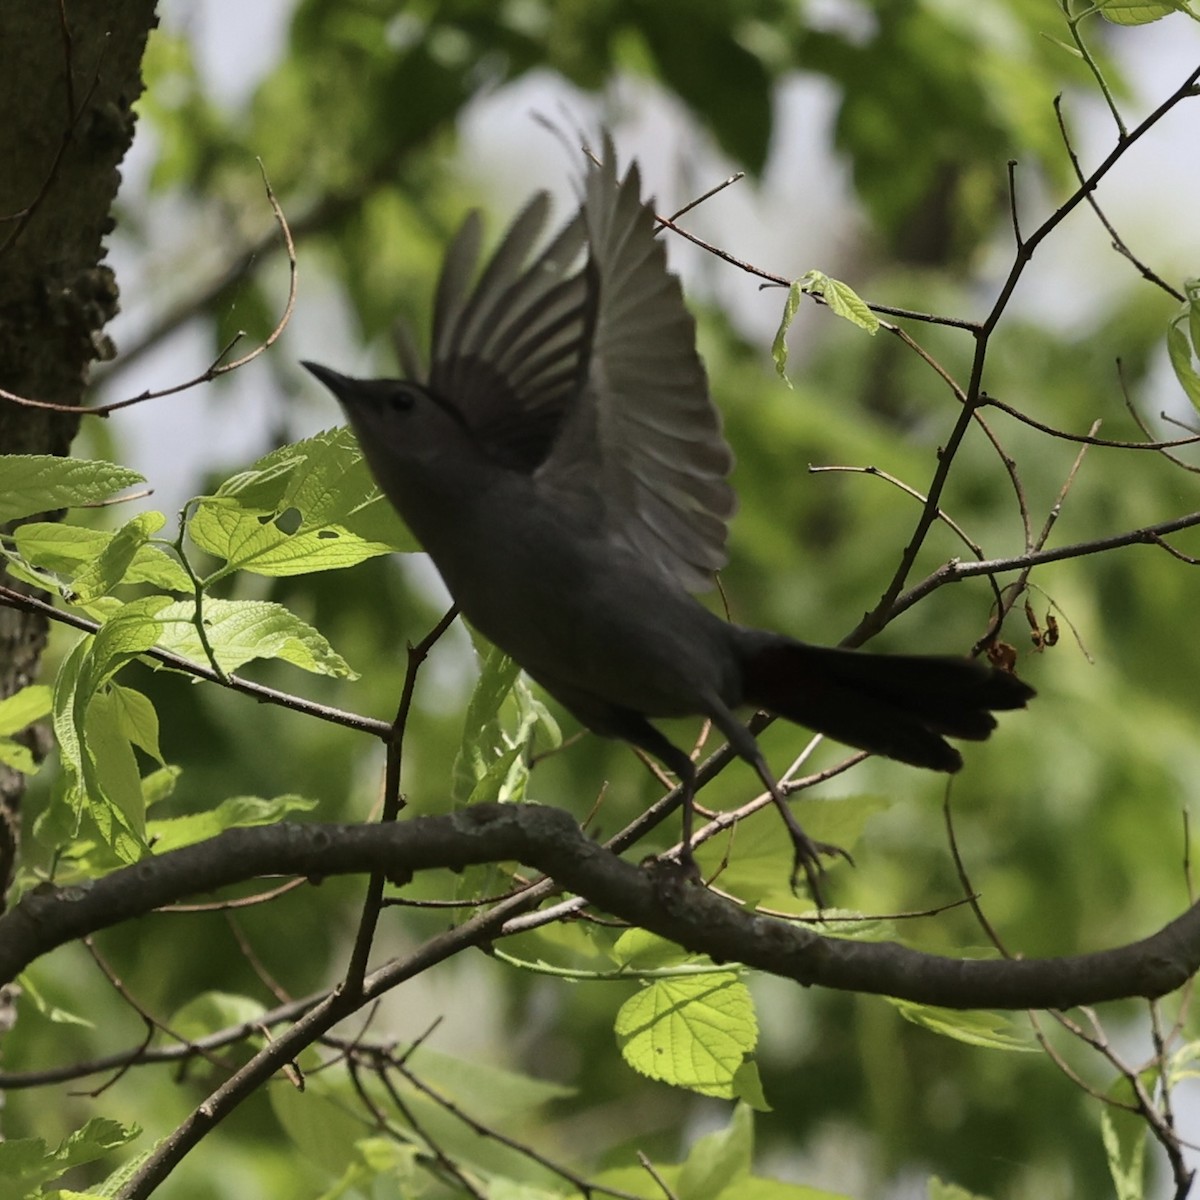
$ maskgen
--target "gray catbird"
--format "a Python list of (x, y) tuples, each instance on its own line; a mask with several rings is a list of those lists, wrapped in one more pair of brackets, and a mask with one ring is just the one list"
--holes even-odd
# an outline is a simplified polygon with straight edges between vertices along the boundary
[(996, 725), (990, 710), (1021, 708), (1034, 691), (1013, 675), (967, 658), (879, 655), (812, 646), (785, 636), (726, 623), (694, 599), (725, 561), (726, 526), (735, 502), (726, 477), (733, 462), (695, 345), (695, 327), (658, 239), (652, 207), (642, 201), (636, 164), (620, 179), (608, 137), (601, 162), (587, 171), (580, 211), (539, 249), (550, 201), (542, 192), (520, 213), (480, 273), (481, 217), (472, 212), (450, 245), (435, 296), (430, 367), (426, 375), (412, 350), (401, 350), (406, 379), (355, 380), (312, 362), (303, 363), (340, 400), (377, 482), (431, 557), (464, 615), (593, 732), (628, 741), (661, 760), (683, 783), (685, 853), (689, 862), (694, 763), (647, 719), (704, 714), (754, 768), (772, 794), (791, 832), (797, 863), (818, 899), (819, 854), (840, 851), (809, 839), (791, 814), (752, 734), (733, 711), (744, 704), (765, 710), (864, 750), (934, 770), (957, 771), (963, 760), (942, 736), (983, 740)]

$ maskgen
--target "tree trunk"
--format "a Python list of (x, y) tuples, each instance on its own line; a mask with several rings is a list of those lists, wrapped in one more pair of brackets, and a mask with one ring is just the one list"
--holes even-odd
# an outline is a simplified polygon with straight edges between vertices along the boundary
[[(142, 91), (140, 66), (148, 34), (156, 22), (154, 0), (126, 0), (121, 4), (66, 1), (62, 3), (0, 3), (0, 306), (0, 388), (29, 398), (80, 407), (92, 362), (113, 355), (103, 329), (117, 310), (117, 286), (111, 270), (104, 264), (103, 236), (114, 226), (110, 212), (120, 181), (118, 166), (132, 141), (135, 119), (131, 107)], [(0, 453), (66, 454), (80, 422), (78, 416), (28, 408), (0, 398)], [(36, 677), (47, 634), (45, 619), (0, 605), (0, 698), (11, 695)], [(25, 778), (0, 765), (0, 896), (10, 883), (19, 843), (19, 809)], [(29, 731), (34, 753), (46, 751), (48, 735)], [(0, 558), (0, 583), (21, 588), (5, 575)], [(0, 996), (0, 1032), (7, 1015)]]

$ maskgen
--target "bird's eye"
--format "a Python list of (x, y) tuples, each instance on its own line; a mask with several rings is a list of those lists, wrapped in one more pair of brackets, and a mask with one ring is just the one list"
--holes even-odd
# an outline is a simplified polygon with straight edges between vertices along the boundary
[(395, 408), (401, 411), (406, 411), (412, 408), (415, 400), (415, 396), (412, 390), (404, 386), (399, 386), (394, 389), (391, 398), (392, 402)]

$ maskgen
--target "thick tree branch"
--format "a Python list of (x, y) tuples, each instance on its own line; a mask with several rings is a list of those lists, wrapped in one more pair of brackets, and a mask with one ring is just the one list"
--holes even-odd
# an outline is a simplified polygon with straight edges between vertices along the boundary
[[(891, 996), (943, 1007), (1020, 1009), (1063, 1008), (1134, 996), (1159, 997), (1182, 985), (1200, 966), (1200, 904), (1146, 939), (1116, 949), (1061, 958), (1004, 960), (961, 960), (928, 954), (893, 943), (862, 943), (826, 937), (814, 929), (747, 912), (666, 868), (639, 868), (614, 856), (584, 835), (572, 817), (560, 809), (523, 805), (484, 805), (452, 815), (418, 818), (394, 825), (286, 825), (229, 831), (203, 843), (150, 858), (89, 884), (31, 891), (0, 922), (0, 980), (8, 980), (50, 949), (195, 893), (210, 891), (265, 874), (293, 874), (314, 877), (381, 870), (399, 881), (420, 870), (519, 860), (610, 913), (721, 962), (738, 962), (803, 984)], [(377, 994), (388, 980), (385, 969), (368, 981), (362, 999)]]

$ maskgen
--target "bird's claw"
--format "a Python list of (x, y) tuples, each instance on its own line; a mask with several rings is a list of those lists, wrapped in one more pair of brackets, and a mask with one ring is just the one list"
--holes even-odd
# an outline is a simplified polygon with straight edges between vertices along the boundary
[(792, 830), (794, 858), (791, 880), (792, 890), (796, 891), (800, 875), (803, 874), (812, 898), (819, 912), (825, 908), (821, 885), (825, 870), (821, 855), (843, 858), (853, 866), (853, 857), (843, 848), (831, 843), (815, 841), (801, 831)]

